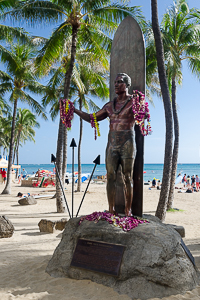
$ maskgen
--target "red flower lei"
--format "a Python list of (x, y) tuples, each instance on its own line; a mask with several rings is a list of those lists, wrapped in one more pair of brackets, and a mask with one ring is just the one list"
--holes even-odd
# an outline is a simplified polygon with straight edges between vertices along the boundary
[(72, 102), (66, 99), (60, 99), (60, 117), (62, 121), (66, 128), (71, 128), (71, 120), (73, 119), (74, 113), (74, 106)]
[[(137, 125), (139, 125), (142, 135), (145, 136), (151, 133), (152, 132), (150, 124), (150, 115), (149, 111), (148, 104), (149, 103), (145, 102), (145, 96), (142, 92), (135, 90), (133, 90), (132, 108), (134, 116), (135, 121)], [(146, 118), (148, 123), (148, 124), (146, 128), (145, 129), (144, 122)]]

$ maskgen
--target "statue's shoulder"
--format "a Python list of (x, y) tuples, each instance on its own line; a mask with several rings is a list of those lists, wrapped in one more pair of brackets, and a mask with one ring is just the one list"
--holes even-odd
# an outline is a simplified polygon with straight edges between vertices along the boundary
[(103, 107), (103, 108), (108, 109), (111, 107), (112, 107), (112, 105), (113, 101), (110, 101), (106, 103)]

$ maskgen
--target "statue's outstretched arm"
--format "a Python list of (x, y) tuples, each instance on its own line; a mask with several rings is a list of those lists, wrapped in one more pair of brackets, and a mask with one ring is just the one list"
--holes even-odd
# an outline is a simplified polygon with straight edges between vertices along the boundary
[[(91, 120), (90, 115), (90, 114), (79, 110), (75, 108), (74, 107), (74, 112), (84, 120), (85, 120), (85, 121), (90, 123)], [(96, 113), (95, 112), (97, 120), (98, 121), (100, 121), (106, 119), (108, 115), (107, 116), (107, 112), (104, 104), (104, 107)]]
[(85, 121), (90, 123), (91, 118), (90, 120), (90, 114), (87, 113), (79, 110), (75, 108), (74, 107), (74, 112), (84, 120), (85, 120)]

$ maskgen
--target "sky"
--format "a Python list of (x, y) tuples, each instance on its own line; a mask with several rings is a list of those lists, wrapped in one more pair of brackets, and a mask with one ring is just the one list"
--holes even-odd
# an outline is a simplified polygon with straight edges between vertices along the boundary
[[(182, 86), (177, 86), (177, 99), (180, 134), (179, 154), (178, 163), (200, 163), (200, 134), (198, 131), (198, 126), (200, 110), (200, 98), (199, 94), (200, 88), (200, 81), (191, 72), (188, 67), (187, 63), (183, 62), (183, 79)], [(27, 142), (19, 151), (19, 160), (20, 164), (46, 164), (50, 163), (50, 157), (52, 153), (56, 155), (58, 129), (59, 117), (53, 122), (49, 117), (47, 122), (39, 118), (40, 129), (36, 129), (35, 144), (32, 142)], [(151, 119), (152, 134), (144, 138), (144, 163), (163, 163), (164, 159), (165, 137), (165, 122), (164, 109), (162, 100), (153, 95), (154, 106), (149, 104)], [(101, 136), (94, 140), (94, 131), (88, 123), (84, 122), (83, 127), (83, 134), (81, 152), (82, 163), (89, 164), (100, 154), (101, 158), (101, 164), (105, 163), (105, 152), (109, 127), (109, 121), (105, 120), (100, 123), (100, 130)], [(68, 134), (68, 156), (67, 160), (70, 164), (72, 160), (72, 150), (69, 146), (73, 137), (78, 145), (79, 135), (79, 117), (75, 115), (72, 125), (72, 129)], [(151, 1), (143, 0), (132, 0), (129, 5), (136, 5), (140, 6), (147, 20), (151, 20)], [(173, 2), (170, 0), (158, 0), (159, 21), (161, 21), (162, 17), (166, 10)], [(200, 0), (188, 0), (190, 8), (195, 7), (200, 9)], [(44, 28), (39, 28), (39, 34), (46, 37), (52, 30), (48, 27)], [(101, 107), (105, 104), (98, 98), (97, 104)], [(32, 34), (38, 34), (38, 29), (30, 29)], [(75, 163), (77, 163), (77, 148), (75, 148)], [(23, 106), (19, 102), (19, 107)]]

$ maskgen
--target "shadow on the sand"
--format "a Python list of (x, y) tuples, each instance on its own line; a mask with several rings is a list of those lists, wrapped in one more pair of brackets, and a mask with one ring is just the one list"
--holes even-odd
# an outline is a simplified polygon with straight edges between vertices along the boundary
[(33, 236), (46, 235), (52, 234), (53, 233), (45, 232), (41, 232), (37, 231), (39, 232), (30, 232), (22, 233), (21, 235)]
[[(33, 236), (38, 236), (41, 235), (39, 236), (46, 235), (50, 235), (53, 233), (45, 232), (41, 232), (37, 231), (39, 232), (30, 232), (22, 233), (22, 235)], [(56, 236), (56, 238), (60, 238), (61, 240), (62, 236), (62, 232), (60, 233)]]
[[(26, 259), (22, 256), (17, 259), (14, 264), (11, 264), (2, 266), (1, 274), (4, 274), (3, 279), (0, 283), (0, 287), (6, 295), (6, 290), (9, 290), (10, 297), (23, 297), (23, 299), (30, 299), (33, 295), (33, 299), (48, 300), (67, 299), (67, 294), (71, 300), (71, 298), (75, 291), (76, 297), (75, 299), (91, 299), (91, 292), (90, 281), (84, 281), (88, 284), (84, 290), (84, 297), (82, 297), (82, 281), (78, 281), (73, 279), (67, 278), (54, 278), (47, 274), (45, 271), (48, 263), (51, 258), (51, 255), (42, 256), (36, 255)], [(94, 283), (98, 288), (98, 284)], [(7, 277), (4, 275), (7, 274)]]
[[(35, 212), (31, 214), (31, 212), (28, 216), (26, 212), (26, 214), (21, 213), (23, 214), (13, 214), (9, 213), (10, 216), (14, 217), (19, 218), (20, 215), (20, 218), (38, 218), (38, 214), (39, 216), (42, 215), (50, 215), (54, 214), (58, 216), (62, 216), (67, 214), (65, 213), (61, 213), (61, 214), (55, 211), (56, 212), (47, 212), (35, 213)], [(22, 206), (19, 205), (20, 209)], [(17, 204), (16, 206), (18, 206)]]

